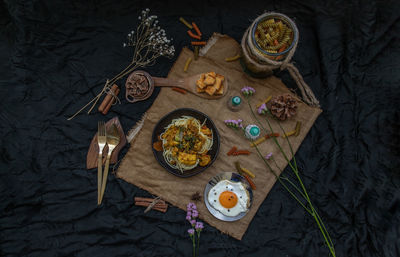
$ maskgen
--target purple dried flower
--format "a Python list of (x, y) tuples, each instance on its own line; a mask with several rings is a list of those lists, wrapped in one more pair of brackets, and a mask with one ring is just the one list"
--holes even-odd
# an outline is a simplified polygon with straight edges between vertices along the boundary
[(241, 90), (242, 94), (247, 97), (247, 96), (251, 96), (255, 93), (255, 89), (251, 87), (247, 86), (245, 88), (244, 86)]
[(243, 128), (242, 121), (243, 120), (240, 119), (236, 120), (225, 120), (224, 122), (228, 127), (237, 128)]
[(272, 152), (271, 152), (264, 157), (268, 160), (272, 157), (272, 154), (273, 156)]
[(188, 212), (194, 210), (192, 209), (196, 209), (197, 208), (195, 204), (190, 202), (187, 204), (187, 210)]
[[(197, 222), (195, 218), (198, 217), (199, 213), (198, 214), (197, 206), (193, 203), (188, 203), (187, 206), (187, 213), (186, 220), (188, 220), (191, 225), (191, 228), (187, 230), (188, 234), (189, 234), (192, 242), (193, 248), (193, 256), (196, 256), (196, 244), (198, 249), (199, 246), (200, 234), (204, 226), (202, 222)], [(197, 235), (197, 239), (196, 241), (196, 237)]]
[(265, 114), (267, 111), (268, 110), (265, 103), (264, 103), (257, 109), (259, 110), (257, 110), (259, 114)]
[(198, 231), (200, 230), (201, 231), (204, 227), (203, 223), (201, 222), (196, 222), (195, 228), (197, 232)]

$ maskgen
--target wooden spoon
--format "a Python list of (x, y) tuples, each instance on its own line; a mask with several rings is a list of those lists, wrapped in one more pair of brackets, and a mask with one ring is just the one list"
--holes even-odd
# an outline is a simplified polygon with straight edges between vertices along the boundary
[(132, 87), (133, 78), (139, 75), (146, 77), (148, 81), (148, 89), (140, 91), (137, 95), (133, 95), (126, 89), (126, 99), (130, 102), (135, 102), (144, 100), (150, 97), (153, 91), (155, 86), (162, 87), (176, 87), (181, 88), (193, 94), (206, 99), (218, 99), (226, 95), (228, 88), (228, 83), (226, 77), (222, 83), (223, 89), (224, 91), (222, 95), (210, 95), (204, 92), (202, 93), (197, 92), (196, 81), (200, 78), (201, 74), (199, 74), (181, 79), (175, 79), (155, 77), (151, 77), (147, 72), (143, 71), (135, 71), (131, 73), (126, 82), (126, 88)]

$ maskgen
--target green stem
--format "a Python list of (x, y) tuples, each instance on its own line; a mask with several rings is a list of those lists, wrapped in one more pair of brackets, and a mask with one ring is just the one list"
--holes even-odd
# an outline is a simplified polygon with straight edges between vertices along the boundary
[(305, 200), (307, 200), (303, 192), (301, 192), (301, 189), (296, 185), (288, 178), (286, 177), (282, 177), (281, 179), (286, 181), (289, 182), (290, 185), (296, 189), (296, 191), (298, 191)]
[[(284, 177), (280, 178), (287, 181), (302, 195), (305, 200), (309, 199), (306, 196), (297, 185), (294, 184), (290, 179), (286, 177)], [(275, 165), (281, 172), (281, 173), (283, 172), (279, 167), (274, 157), (272, 156), (271, 158), (275, 164)]]
[(334, 247), (328, 232), (325, 226), (320, 218), (316, 218), (319, 217), (319, 216), (312, 204), (308, 196), (308, 199), (305, 194), (303, 194), (299, 188), (291, 181), (288, 179), (286, 179), (305, 199), (310, 206), (311, 210), (304, 205), (298, 198), (286, 185), (283, 181), (273, 170), (263, 157), (257, 146), (256, 145), (256, 150), (258, 154), (263, 160), (264, 162), (270, 170), (277, 178), (279, 182), (283, 185), (286, 190), (316, 221), (317, 225), (321, 232), (330, 251), (333, 256), (337, 256), (335, 254)]
[[(296, 161), (293, 149), (291, 144), (287, 136), (285, 136), (285, 138), (289, 146), (291, 153), (293, 157), (293, 160), (296, 170), (298, 170)], [(284, 135), (286, 135), (286, 134), (283, 128), (280, 123), (279, 121), (278, 124)], [(268, 118), (266, 118), (268, 123), (269, 123), (269, 122)], [(270, 115), (269, 109), (268, 112)]]
[[(290, 150), (291, 148), (292, 159), (294, 160), (295, 166), (292, 166), (291, 162), (284, 151), (283, 150), (281, 146), (275, 137), (273, 137), (273, 140), (283, 154), (285, 158), (288, 162), (293, 170), (297, 170), (297, 165), (295, 161), (295, 158), (294, 153), (291, 147), (290, 142), (289, 144)], [(266, 116), (266, 120), (271, 131), (271, 133), (274, 133), (274, 131), (271, 124), (270, 123), (269, 119)], [(278, 125), (282, 128), (283, 134), (284, 135), (286, 135), (286, 133), (283, 129), (278, 120)], [(288, 137), (285, 137), (288, 142), (289, 142)]]
[[(299, 187), (292, 182), (288, 177), (282, 177), (282, 176), (281, 174), (281, 179), (286, 181), (290, 183), (292, 186), (293, 187), (297, 190), (306, 201), (307, 198), (306, 197)], [(278, 165), (274, 157), (272, 156), (271, 158), (273, 161), (278, 170), (282, 171), (281, 172), (282, 175), (283, 171)]]
[(195, 250), (196, 252), (195, 243), (195, 236), (194, 235), (190, 236), (192, 237), (193, 253), (193, 257), (196, 257), (196, 253)]
[(274, 174), (277, 179), (291, 196), (311, 215), (312, 214), (310, 209), (307, 208), (298, 198), (287, 186), (281, 179), (280, 176), (279, 176), (274, 172), (272, 168), (265, 159), (262, 155), (257, 146), (255, 146), (255, 148), (259, 156), (264, 162), (272, 174)]
[[(306, 189), (300, 177), (297, 164), (292, 146), (289, 141), (288, 137), (285, 137), (289, 146), (292, 155), (293, 161), (293, 165), (283, 150), (281, 146), (275, 137), (271, 137), (288, 163), (296, 177), (301, 187), (301, 189), (296, 186), (290, 179), (286, 178), (281, 179), (272, 169), (265, 159), (262, 155), (257, 146), (255, 146), (257, 152), (272, 173), (276, 176), (278, 180), (284, 187), (301, 206), (313, 217), (316, 222), (319, 229), (332, 256), (336, 257), (334, 246), (330, 236), (322, 220), (313, 205)], [(283, 181), (284, 180), (288, 181), (301, 195), (307, 202), (311, 210), (304, 205), (294, 194), (286, 185)], [(252, 108), (250, 103), (250, 99), (248, 97), (248, 104), (252, 114), (255, 119), (260, 125), (267, 134), (268, 132), (261, 123), (256, 116)], [(274, 133), (272, 127), (268, 118), (265, 118), (272, 133)], [(281, 125), (278, 120), (279, 126), (285, 135), (286, 133)], [(281, 170), (277, 164), (273, 157), (275, 164), (279, 170)], [(269, 115), (271, 113), (268, 111)]]
[[(322, 220), (319, 220), (317, 217), (316, 211), (313, 206), (312, 208), (313, 212), (313, 215), (312, 215), (316, 222), (325, 240), (325, 242), (328, 247), (330, 251), (333, 256), (336, 256), (335, 253), (334, 247), (330, 239), (330, 236), (326, 236), (330, 234), (328, 232), (325, 227), (324, 225), (325, 230), (321, 225), (321, 223), (323, 224)], [(328, 242), (328, 237), (329, 237), (329, 241)]]
[(197, 232), (198, 237), (197, 242), (197, 249), (196, 253), (198, 253), (196, 255), (198, 256), (199, 255), (198, 251), (199, 253), (200, 238), (200, 232)]
[(334, 251), (333, 244), (333, 243), (328, 231), (325, 226), (322, 220), (317, 211), (315, 211), (316, 216), (317, 216), (321, 223), (321, 224), (326, 232), (328, 238), (331, 246), (332, 246), (332, 247)]
[[(286, 160), (298, 179), (300, 184), (303, 191), (306, 196), (306, 200), (311, 203), (311, 202), (306, 189), (298, 173), (297, 166), (297, 165), (294, 160), (295, 166), (293, 166), (283, 150), (281, 146), (275, 137), (272, 137), (275, 143), (278, 147)], [(263, 126), (256, 116), (252, 108), (250, 103), (250, 99), (248, 97), (247, 101), (250, 109), (253, 116), (266, 132), (268, 133), (268, 132)], [(290, 142), (286, 136), (286, 138), (292, 153), (292, 157), (295, 161), (294, 153), (292, 148)], [(271, 133), (275, 133), (270, 122), (268, 118), (266, 118), (269, 128), (270, 126)], [(282, 130), (285, 136), (285, 134), (286, 134), (283, 128), (278, 121), (278, 124)]]
[[(289, 159), (281, 147), (276, 138), (277, 137), (273, 137), (275, 136), (271, 137), (274, 141), (278, 147), (285, 159), (288, 163), (291, 168), (294, 169), (294, 165), (293, 167)], [(256, 116), (252, 108), (250, 103), (250, 99), (248, 98), (247, 97), (249, 107), (253, 116), (257, 122), (266, 133), (270, 133), (268, 131), (262, 124)], [(271, 133), (274, 133), (272, 127), (269, 123), (269, 120), (268, 123), (270, 127)]]

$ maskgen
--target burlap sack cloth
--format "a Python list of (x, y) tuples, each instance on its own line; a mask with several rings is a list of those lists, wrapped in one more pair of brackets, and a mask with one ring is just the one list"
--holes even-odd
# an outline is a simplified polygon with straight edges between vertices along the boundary
[[(266, 79), (253, 79), (242, 72), (239, 62), (225, 62), (224, 58), (236, 55), (240, 52), (238, 43), (230, 37), (216, 34), (209, 41), (209, 45), (202, 52), (204, 56), (192, 62), (187, 72), (182, 72), (188, 56), (193, 58), (193, 52), (184, 48), (169, 73), (169, 78), (181, 78), (196, 74), (212, 71), (225, 75), (229, 82), (229, 92), (224, 98), (217, 100), (206, 100), (190, 94), (183, 95), (168, 88), (163, 88), (154, 103), (148, 111), (143, 127), (132, 143), (117, 172), (117, 176), (155, 195), (159, 196), (171, 204), (185, 210), (187, 203), (191, 201), (191, 197), (196, 191), (203, 195), (205, 186), (212, 177), (224, 171), (235, 171), (234, 161), (238, 161), (256, 175), (254, 181), (257, 187), (254, 191), (254, 199), (251, 208), (246, 216), (240, 220), (233, 222), (220, 221), (211, 215), (205, 206), (203, 197), (197, 204), (201, 219), (225, 233), (240, 240), (243, 236), (259, 207), (276, 181), (275, 177), (266, 168), (254, 149), (250, 147), (249, 141), (236, 131), (229, 128), (223, 123), (224, 119), (242, 119), (245, 124), (256, 124), (247, 105), (240, 112), (231, 112), (227, 107), (227, 101), (230, 96), (240, 94), (240, 89), (244, 86), (251, 86), (255, 88), (256, 92), (252, 99), (252, 105), (254, 106), (269, 96), (290, 92), (280, 80), (275, 77), (270, 77)], [(160, 118), (169, 112), (181, 107), (188, 107), (196, 109), (208, 115), (214, 122), (219, 132), (221, 139), (220, 153), (214, 164), (202, 173), (189, 178), (179, 178), (164, 170), (157, 162), (152, 152), (151, 137), (154, 127)], [(294, 151), (296, 151), (321, 112), (319, 108), (311, 107), (300, 101), (298, 108), (298, 112), (294, 118), (282, 123), (283, 127), (288, 131), (293, 130), (297, 121), (302, 121), (300, 136), (290, 138)], [(261, 152), (265, 155), (272, 151), (281, 170), (288, 165), (271, 139), (260, 145)], [(241, 149), (248, 149), (253, 152), (248, 156), (227, 156), (226, 154), (233, 145)], [(289, 147), (283, 138), (279, 138), (284, 150), (290, 155)], [(275, 130), (279, 131), (277, 125), (274, 120), (273, 125)], [(185, 214), (181, 219), (185, 221)]]

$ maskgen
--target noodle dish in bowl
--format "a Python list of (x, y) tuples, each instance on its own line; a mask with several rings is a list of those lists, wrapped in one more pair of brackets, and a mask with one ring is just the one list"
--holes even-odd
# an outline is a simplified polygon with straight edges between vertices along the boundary
[(182, 108), (174, 111), (168, 114), (161, 119), (156, 126), (153, 132), (152, 141), (153, 152), (156, 158), (163, 167), (168, 171), (180, 177), (189, 177), (201, 172), (211, 165), (216, 158), (219, 150), (219, 136), (216, 128), (214, 124), (208, 116), (196, 110), (187, 108)]

